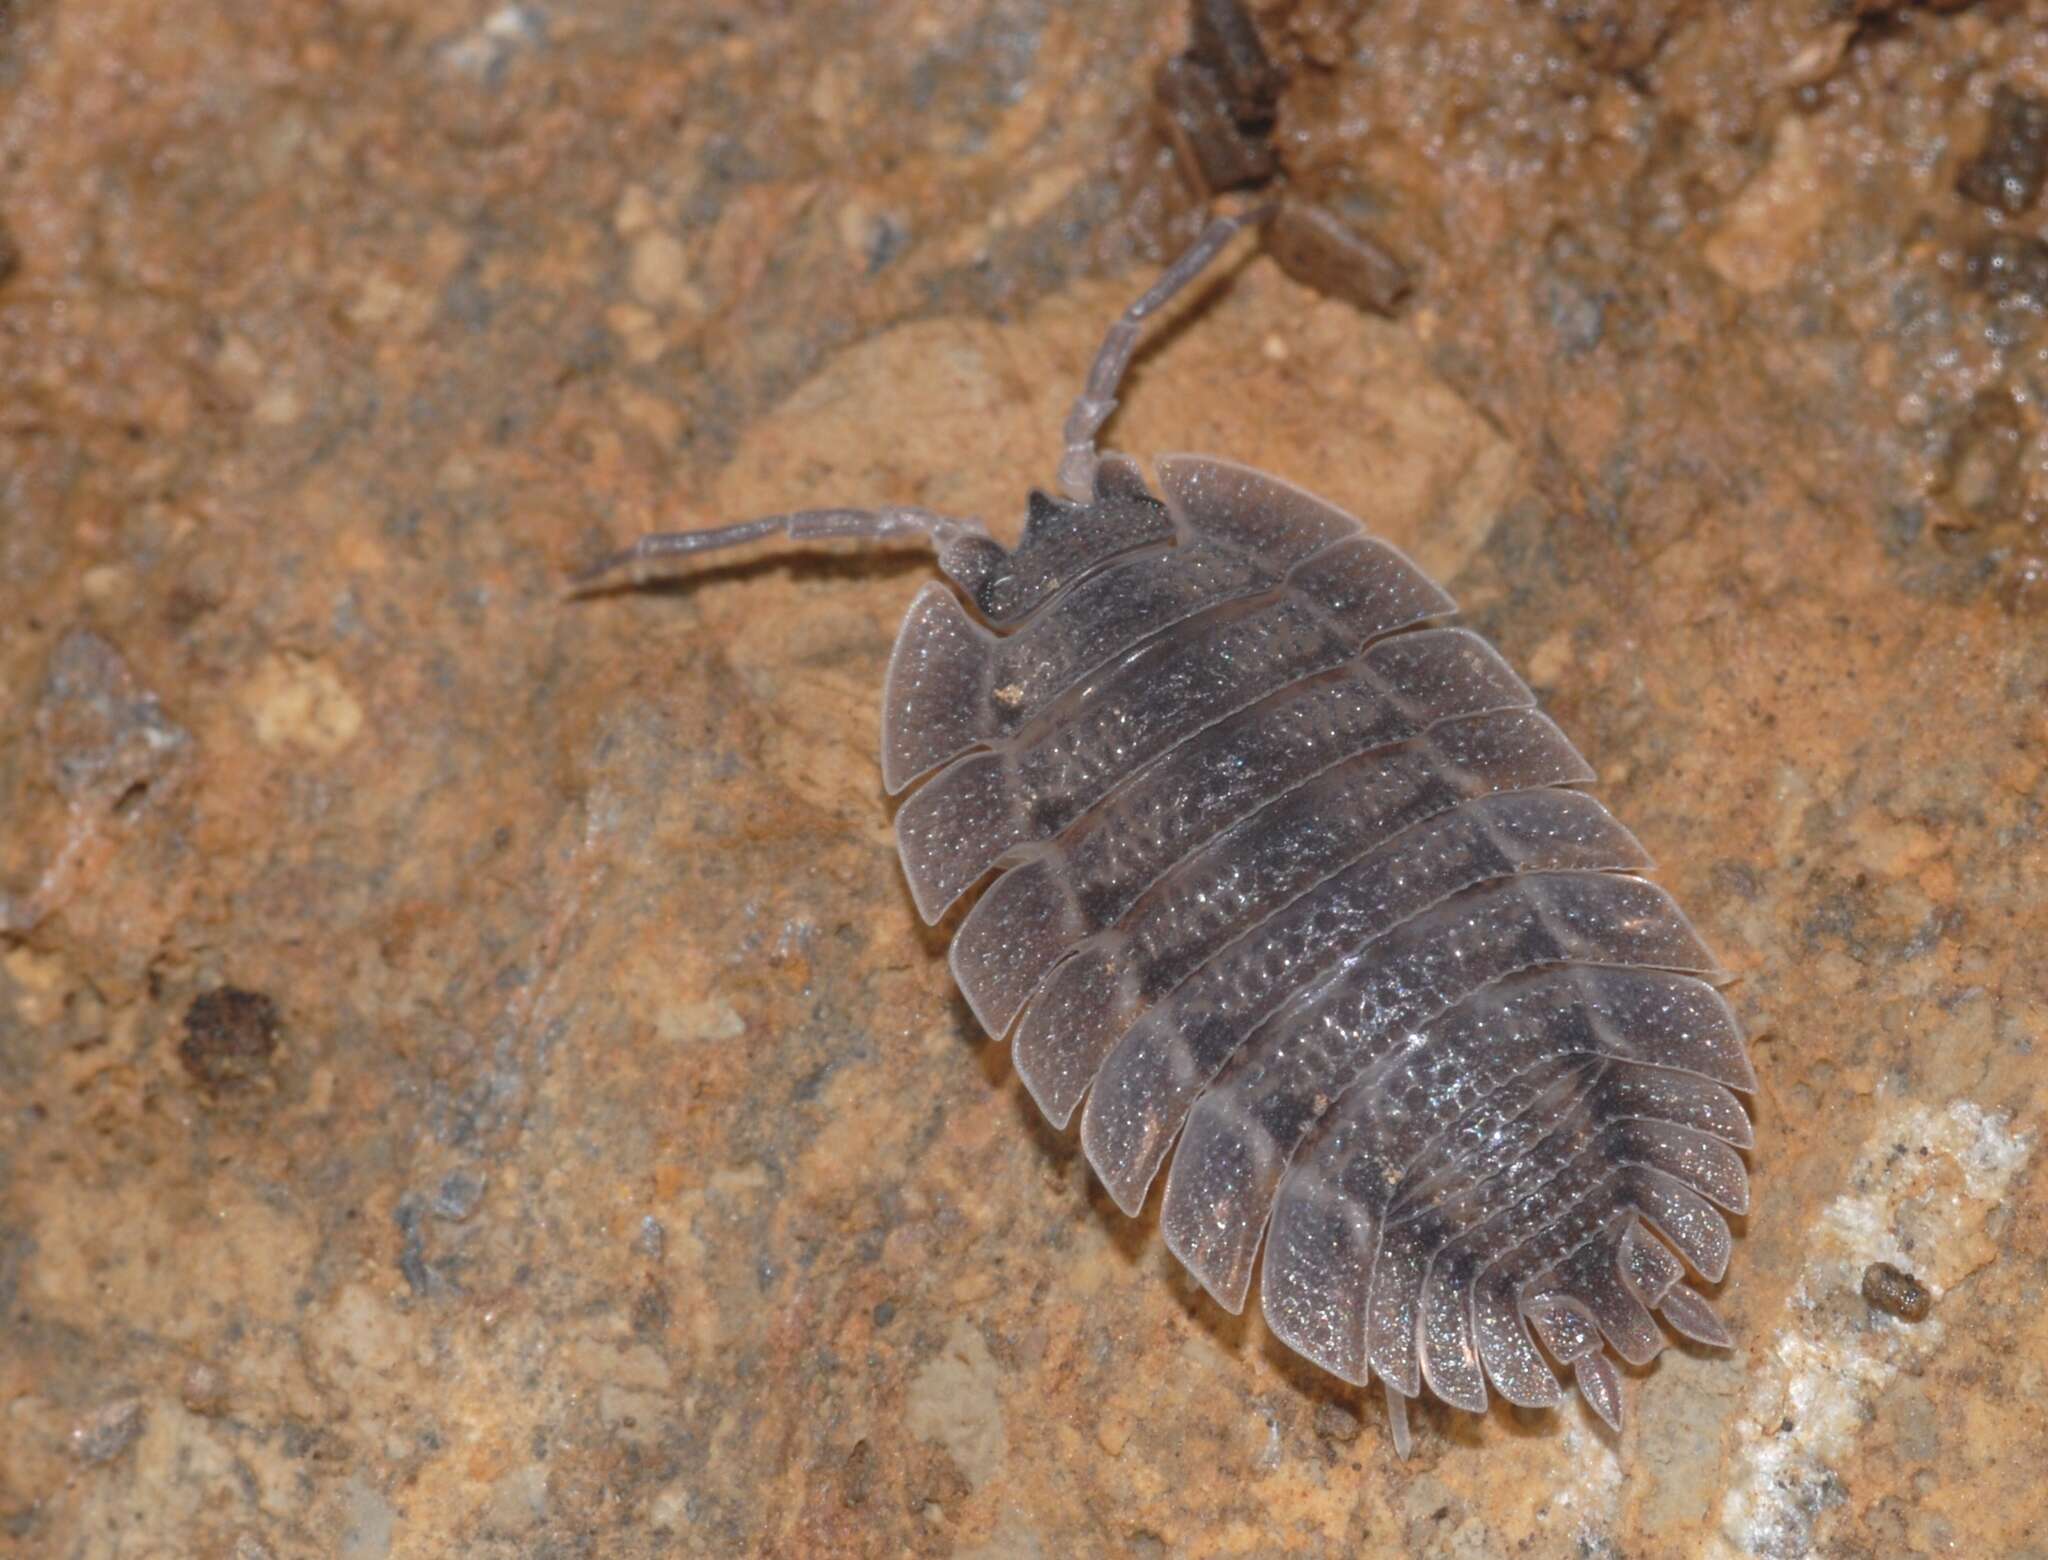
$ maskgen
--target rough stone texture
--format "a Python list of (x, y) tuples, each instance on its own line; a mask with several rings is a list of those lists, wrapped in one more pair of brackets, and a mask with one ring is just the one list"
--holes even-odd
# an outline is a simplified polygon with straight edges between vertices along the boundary
[[(641, 528), (829, 500), (908, 500), (1016, 521), (1100, 328), (1193, 218), (1148, 124), (1151, 73), (1187, 41), (1173, 7), (936, 0), (857, 6), (364, 0), (324, 7), (15, 0), (0, 18), (0, 1201), (0, 1545), (47, 1555), (1094, 1554), (2041, 1554), (2048, 1220), (2039, 1153), (2047, 1031), (2048, 355), (2036, 289), (1986, 282), (2041, 233), (1958, 192), (2001, 90), (2048, 93), (2048, 42), (2024, 8), (1411, 0), (1254, 6), (1286, 81), (1276, 144), (1296, 181), (1364, 181), (1416, 285), (1394, 323), (1315, 297), (1255, 259), (1203, 293), (1144, 355), (1113, 441), (1241, 456), (1352, 505), (1444, 577), (1580, 744), (1739, 984), (1760, 1073), (1754, 1210), (1718, 1303), (1740, 1342), (1732, 1357), (1673, 1349), (1637, 1380), (1619, 1441), (1581, 1414), (1421, 1414), (1416, 1457), (1392, 1458), (1381, 1412), (1199, 1297), (1145, 1221), (1121, 1219), (971, 1024), (897, 876), (875, 761), (877, 692), (894, 622), (927, 571), (916, 555), (733, 561), (678, 589), (564, 606), (562, 573)], [(180, 1057), (194, 1003), (227, 988), (267, 999), (274, 1044), (236, 1087), (207, 1088)], [(1874, 1313), (1857, 1286), (1876, 1260), (1913, 1272), (1934, 1297), (1925, 1322)]]

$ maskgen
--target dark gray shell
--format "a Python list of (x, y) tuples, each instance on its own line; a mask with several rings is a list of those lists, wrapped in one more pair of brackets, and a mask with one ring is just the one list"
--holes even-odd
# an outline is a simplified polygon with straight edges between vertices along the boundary
[(1055, 1125), (1081, 1107), (1085, 1153), (1120, 1207), (1136, 1213), (1178, 1138), (1161, 1217), (1169, 1247), (1222, 1305), (1241, 1309), (1262, 1238), (1264, 1315), (1278, 1338), (1348, 1382), (1382, 1378), (1396, 1410), (1425, 1385), (1459, 1408), (1484, 1409), (1488, 1385), (1519, 1405), (1559, 1402), (1558, 1362), (1602, 1417), (1619, 1423), (1619, 1385), (1605, 1350), (1643, 1364), (1665, 1341), (1652, 1312), (1704, 1343), (1729, 1341), (1686, 1273), (1718, 1281), (1730, 1250), (1722, 1210), (1744, 1210), (1749, 1120), (1732, 1091), (1755, 1087), (1734, 1017), (1712, 984), (1716, 967), (1627, 830), (1582, 790), (1594, 774), (1498, 654), (1470, 631), (1440, 626), (1455, 604), (1400, 553), (1325, 502), (1251, 469), (1204, 457), (1160, 458), (1155, 496), (1134, 462), (1107, 456), (1088, 504), (1036, 496), (1014, 552), (976, 536), (948, 541), (939, 562), (960, 593), (934, 582), (911, 608), (890, 661), (882, 724), (885, 784), (899, 793), (898, 847), (919, 911), (932, 922), (994, 872), (951, 944), (954, 977), (989, 1033), (1012, 1038), (1016, 1070)]

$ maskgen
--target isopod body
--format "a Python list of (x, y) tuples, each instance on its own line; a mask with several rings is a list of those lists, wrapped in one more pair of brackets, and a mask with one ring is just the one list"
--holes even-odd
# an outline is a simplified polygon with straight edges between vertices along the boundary
[(1221, 219), (1112, 330), (1068, 425), (1061, 498), (1033, 492), (1020, 541), (1006, 549), (973, 523), (909, 509), (816, 511), (643, 540), (587, 577), (765, 536), (927, 537), (945, 577), (915, 598), (891, 655), (882, 708), (882, 776), (913, 901), (929, 923), (978, 891), (950, 943), (953, 977), (1051, 1122), (1079, 1121), (1085, 1154), (1118, 1205), (1135, 1215), (1163, 1169), (1165, 1241), (1219, 1303), (1240, 1310), (1257, 1267), (1264, 1316), (1277, 1338), (1348, 1382), (1382, 1381), (1397, 1442), (1407, 1447), (1405, 1404), (1426, 1386), (1445, 1402), (1478, 1412), (1492, 1390), (1522, 1406), (1561, 1401), (1560, 1367), (1599, 1416), (1618, 1427), (1623, 1404), (1612, 1355), (1646, 1364), (1673, 1330), (1710, 1346), (1730, 1341), (1698, 1286), (1722, 1278), (1731, 1242), (1723, 1212), (1746, 1208), (1751, 1071), (1714, 962), (1630, 835), (1586, 789), (1593, 772), (1495, 650), (1449, 620), (1454, 602), (1404, 556), (1336, 507), (1246, 465), (1186, 454), (1140, 463), (1094, 449), (1143, 320), (1204, 267), (1254, 215)]

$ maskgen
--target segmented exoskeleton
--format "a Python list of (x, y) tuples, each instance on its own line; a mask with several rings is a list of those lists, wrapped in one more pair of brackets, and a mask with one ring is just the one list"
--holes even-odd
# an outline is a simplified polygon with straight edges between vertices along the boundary
[(1406, 1402), (1423, 1388), (1476, 1412), (1492, 1388), (1519, 1405), (1558, 1403), (1564, 1366), (1591, 1407), (1618, 1428), (1623, 1408), (1612, 1353), (1647, 1363), (1665, 1340), (1653, 1314), (1703, 1344), (1730, 1341), (1691, 1279), (1719, 1280), (1730, 1252), (1723, 1210), (1745, 1208), (1750, 1067), (1711, 959), (1627, 830), (1582, 789), (1594, 774), (1499, 655), (1470, 631), (1444, 626), (1454, 603), (1404, 556), (1326, 502), (1243, 465), (1192, 455), (1137, 462), (1095, 448), (1142, 325), (1263, 212), (1221, 218), (1111, 330), (1067, 424), (1060, 499), (1032, 492), (1021, 541), (1007, 550), (975, 523), (915, 509), (816, 510), (643, 540), (582, 577), (581, 588), (697, 553), (769, 537), (926, 538), (950, 584), (927, 585), (901, 627), (883, 692), (882, 771), (912, 898), (929, 923), (984, 883), (950, 947), (953, 976), (990, 1035), (1010, 1037), (1016, 1069), (1049, 1119), (1063, 1127), (1078, 1109), (1087, 1157), (1120, 1207), (1135, 1215), (1171, 1154), (1161, 1220), (1168, 1246), (1221, 1304), (1241, 1309), (1263, 1240), (1262, 1308), (1277, 1337), (1348, 1382), (1383, 1381), (1397, 1444), (1407, 1450)]

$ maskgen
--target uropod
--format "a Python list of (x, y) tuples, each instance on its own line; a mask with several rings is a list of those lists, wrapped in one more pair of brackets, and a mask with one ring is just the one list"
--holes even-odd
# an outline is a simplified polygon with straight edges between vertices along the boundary
[(915, 597), (897, 638), (883, 688), (881, 770), (912, 899), (930, 924), (979, 889), (949, 946), (953, 978), (1049, 1120), (1064, 1128), (1078, 1111), (1086, 1158), (1121, 1209), (1135, 1215), (1165, 1169), (1161, 1225), (1168, 1247), (1220, 1304), (1241, 1311), (1257, 1266), (1264, 1317), (1280, 1341), (1350, 1384), (1383, 1383), (1397, 1447), (1408, 1451), (1407, 1403), (1425, 1388), (1457, 1408), (1557, 1405), (1570, 1383), (1617, 1430), (1624, 1406), (1612, 1356), (1646, 1365), (1673, 1330), (1710, 1347), (1731, 1342), (1698, 1286), (1720, 1280), (1731, 1250), (1725, 1213), (1745, 1210), (1750, 1121), (1736, 1094), (1756, 1085), (1716, 964), (1669, 895), (1644, 878), (1646, 852), (1584, 787), (1595, 775), (1498, 653), (1450, 619), (1455, 603), (1408, 559), (1335, 506), (1241, 463), (1189, 454), (1137, 461), (1096, 448), (1143, 325), (1265, 211), (1220, 217), (1110, 329), (1065, 426), (1058, 498), (1033, 490), (1019, 544), (1006, 550), (976, 522), (906, 507), (808, 510), (641, 540), (579, 577), (575, 588), (638, 580), (681, 558), (762, 539), (926, 539), (944, 576)]

